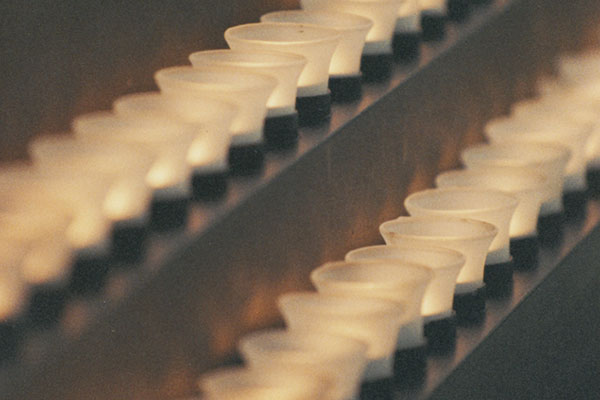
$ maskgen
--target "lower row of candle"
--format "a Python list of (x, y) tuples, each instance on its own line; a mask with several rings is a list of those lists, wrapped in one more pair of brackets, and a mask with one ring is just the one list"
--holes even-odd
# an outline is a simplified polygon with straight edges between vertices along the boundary
[[(562, 221), (582, 215), (588, 189), (598, 190), (596, 161), (593, 156), (594, 133), (600, 126), (600, 105), (598, 93), (600, 57), (594, 54), (562, 59), (560, 80), (540, 84), (540, 97), (515, 104), (509, 117), (492, 120), (484, 130), (490, 143), (473, 146), (462, 151), (461, 158), (466, 169), (443, 172), (436, 177), (436, 188), (413, 193), (405, 199), (404, 205), (410, 215), (385, 222), (378, 228), (386, 244), (355, 249), (347, 253), (344, 261), (327, 263), (312, 271), (309, 278), (318, 291), (287, 293), (279, 296), (278, 305), (287, 329), (273, 329), (255, 332), (241, 338), (238, 349), (247, 366), (227, 368), (203, 375), (197, 383), (206, 399), (339, 399), (370, 398), (369, 387), (383, 390), (420, 384), (425, 374), (426, 354), (450, 352), (455, 345), (457, 326), (481, 323), (485, 317), (486, 298), (505, 296), (512, 290), (513, 271), (536, 269), (539, 243), (554, 245), (560, 241)], [(380, 384), (385, 380), (395, 382), (390, 386)]]

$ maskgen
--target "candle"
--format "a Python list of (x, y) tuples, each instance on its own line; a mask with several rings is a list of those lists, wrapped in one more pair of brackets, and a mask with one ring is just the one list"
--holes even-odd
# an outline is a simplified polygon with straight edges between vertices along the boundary
[(452, 307), (457, 278), (466, 261), (465, 256), (461, 253), (447, 248), (416, 246), (408, 246), (402, 247), (386, 245), (379, 245), (360, 248), (346, 253), (345, 260), (359, 262), (365, 260), (377, 261), (388, 260), (401, 261), (423, 265), (431, 269), (433, 273), (433, 277), (427, 287), (421, 308), (421, 313), (425, 322), (424, 333), (428, 341), (428, 349), (443, 350), (449, 349), (454, 345), (456, 333), (456, 326), (454, 320), (454, 313)]
[(465, 262), (456, 280), (455, 297), (453, 306), (457, 313), (458, 318), (464, 320), (482, 320), (485, 310), (485, 301), (481, 290), (484, 286), (484, 272), (485, 260), (490, 246), (499, 229), (489, 223), (477, 220), (442, 216), (427, 216), (425, 217), (401, 217), (384, 223), (380, 226), (379, 230), (387, 245), (406, 248), (435, 247), (447, 248), (462, 253), (465, 257)]
[(206, 66), (236, 68), (242, 71), (247, 71), (269, 75), (278, 81), (277, 85), (267, 101), (267, 117), (265, 121), (264, 133), (266, 144), (269, 148), (275, 149), (291, 147), (297, 142), (298, 115), (295, 106), (298, 80), (302, 71), (306, 64), (306, 59), (302, 56), (294, 54), (259, 51), (225, 50), (212, 50), (192, 53), (189, 58), (193, 66), (197, 67)]
[(250, 368), (260, 370), (264, 372), (283, 370), (301, 373), (317, 373), (325, 377), (332, 383), (328, 399), (335, 400), (343, 400), (356, 398), (363, 373), (367, 363), (366, 353), (367, 349), (366, 344), (350, 337), (326, 334), (321, 332), (307, 333), (290, 332), (283, 330), (268, 330), (249, 334), (242, 338), (238, 347), (240, 352)]
[(371, 381), (393, 376), (394, 354), (399, 331), (406, 319), (401, 310), (405, 307), (403, 304), (379, 298), (356, 296), (352, 297), (309, 292), (286, 293), (278, 299), (278, 305), (288, 328), (292, 332), (305, 333), (326, 333), (350, 337), (363, 342), (367, 344), (367, 357), (369, 361), (366, 368), (364, 380)]
[(401, 4), (400, 0), (300, 0), (302, 8), (308, 10), (324, 10), (350, 13), (365, 17), (374, 22), (367, 35), (361, 62), (362, 77), (367, 81), (382, 81), (390, 78), (393, 58), (392, 42), (398, 9)]
[(328, 89), (329, 65), (332, 57), (341, 37), (337, 31), (316, 26), (303, 24), (255, 23), (231, 27), (225, 31), (225, 38), (230, 48), (235, 50), (258, 51), (277, 51), (295, 54), (305, 57), (307, 62), (299, 78), (296, 106), (299, 114), (299, 121), (302, 126), (311, 125), (316, 125), (328, 120), (330, 116), (330, 93)]
[(374, 24), (370, 19), (356, 15), (346, 13), (321, 10), (291, 10), (274, 12), (266, 14), (261, 17), (262, 22), (311, 24), (334, 29), (341, 34), (340, 41), (333, 54), (329, 67), (329, 87), (332, 93), (332, 101), (348, 102), (361, 98), (361, 76), (360, 69), (361, 57), (367, 34)]
[(443, 189), (431, 189), (414, 193), (407, 197), (404, 204), (410, 215), (415, 216), (451, 216), (475, 219), (491, 223), (498, 228), (498, 233), (489, 247), (484, 274), (484, 280), (487, 286), (487, 293), (497, 292), (503, 294), (512, 287), (512, 262), (510, 254), (509, 235), (510, 221), (518, 203), (518, 198), (498, 190), (466, 188), (445, 188)]
[(263, 147), (263, 130), (267, 109), (267, 101), (278, 83), (275, 79), (266, 75), (248, 72), (243, 72), (230, 68), (205, 66), (201, 68), (196, 68), (185, 66), (179, 66), (162, 69), (155, 73), (155, 79), (162, 93), (170, 98), (180, 98), (179, 104), (186, 102), (192, 104), (201, 98), (205, 97), (235, 104), (238, 108), (238, 112), (233, 119), (231, 127), (232, 136), (229, 152), (229, 167), (234, 175), (246, 175), (256, 173), (262, 169), (264, 160)]

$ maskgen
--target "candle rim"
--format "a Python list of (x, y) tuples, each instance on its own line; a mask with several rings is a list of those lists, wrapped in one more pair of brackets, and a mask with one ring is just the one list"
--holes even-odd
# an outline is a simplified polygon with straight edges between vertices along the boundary
[[(311, 313), (323, 315), (340, 315), (346, 317), (358, 316), (365, 317), (375, 316), (379, 317), (390, 316), (397, 316), (399, 307), (404, 312), (407, 307), (403, 302), (375, 297), (341, 295), (316, 292), (301, 291), (284, 293), (278, 298), (277, 303), (280, 309), (286, 309), (290, 306), (306, 308), (306, 302), (310, 300), (312, 307), (310, 307)], [(333, 312), (332, 306), (342, 305), (344, 309)], [(364, 308), (358, 309), (354, 307), (358, 301)]]
[[(193, 65), (194, 59), (216, 66), (227, 65), (245, 67), (256, 67), (257, 69), (261, 67), (290, 67), (306, 65), (307, 61), (305, 57), (298, 54), (280, 51), (270, 51), (266, 50), (254, 51), (234, 49), (216, 49), (212, 50), (204, 50), (191, 53), (188, 58)], [(225, 59), (229, 55), (240, 58), (239, 60), (229, 59)], [(274, 57), (268, 61), (264, 61), (264, 56)]]
[[(462, 150), (460, 155), (464, 164), (471, 160), (497, 160), (498, 165), (507, 165), (516, 163), (521, 166), (525, 166), (531, 163), (561, 161), (568, 162), (571, 156), (572, 152), (566, 145), (555, 142), (521, 142), (517, 148), (511, 143), (506, 142), (502, 143), (488, 143), (471, 146)], [(499, 155), (490, 159), (490, 153)], [(527, 154), (527, 158), (522, 156)], [(516, 151), (520, 153), (515, 154)]]
[[(413, 193), (405, 198), (404, 205), (411, 213), (409, 208), (414, 207), (422, 210), (426, 210), (431, 213), (438, 214), (454, 213), (458, 214), (466, 212), (492, 212), (515, 208), (518, 204), (518, 199), (514, 196), (500, 190), (469, 188), (432, 188)], [(482, 205), (481, 207), (459, 208), (432, 208), (419, 205), (418, 201), (430, 198), (435, 198), (438, 193), (442, 195), (462, 194), (467, 193), (474, 194), (492, 195), (494, 200), (503, 198), (506, 201), (496, 206)]]
[[(498, 167), (485, 166), (480, 168), (472, 169), (456, 169), (445, 171), (437, 175), (435, 179), (436, 186), (441, 187), (459, 187), (463, 188), (472, 187), (478, 187), (487, 188), (489, 184), (490, 188), (511, 194), (534, 193), (545, 189), (549, 183), (549, 178), (547, 175), (537, 172), (534, 168), (522, 167), (518, 173), (515, 167), (507, 167), (505, 171), (500, 171)], [(476, 178), (490, 178), (499, 177), (504, 178), (508, 176), (518, 178), (520, 183), (526, 182), (519, 188), (515, 190), (501, 189), (493, 187), (494, 183), (488, 183), (483, 179), (483, 186), (466, 184), (455, 184), (448, 181), (453, 178), (465, 179)]]
[[(330, 20), (337, 20), (336, 16), (341, 16), (348, 21), (352, 20), (356, 22), (341, 25), (336, 25), (330, 28), (339, 31), (354, 31), (367, 30), (371, 29), (374, 23), (371, 19), (359, 15), (346, 12), (326, 10), (327, 9), (313, 10), (296, 9), (294, 10), (283, 10), (275, 11), (264, 14), (260, 17), (260, 21), (264, 23), (268, 22), (275, 23), (295, 23), (294, 21), (284, 21), (270, 19), (278, 16), (295, 15), (320, 16), (326, 19), (331, 16)], [(313, 25), (320, 27), (327, 23), (326, 21), (320, 22), (300, 21), (296, 23)]]
[[(444, 215), (445, 216), (404, 216), (385, 222), (380, 225), (379, 229), (382, 234), (387, 233), (404, 237), (409, 239), (413, 239), (433, 241), (464, 241), (494, 238), (498, 234), (499, 230), (496, 226), (488, 222), (471, 218), (462, 218)], [(400, 226), (408, 224), (420, 224), (425, 223), (433, 225), (441, 223), (439, 222), (448, 222), (459, 223), (479, 228), (476, 233), (465, 235), (455, 235), (451, 236), (447, 235), (419, 235), (411, 233), (400, 233), (392, 229), (393, 226)]]
[[(260, 22), (258, 23), (251, 23), (234, 26), (227, 29), (224, 34), (226, 40), (236, 40), (248, 43), (268, 43), (271, 45), (281, 46), (300, 45), (306, 44), (311, 45), (336, 42), (341, 38), (341, 34), (334, 29), (308, 24), (277, 23), (271, 22)], [(290, 29), (313, 30), (313, 33), (321, 33), (315, 38), (300, 40), (283, 40), (279, 41), (263, 39), (241, 37), (237, 35), (240, 32), (249, 32), (252, 30), (259, 30), (269, 28)]]

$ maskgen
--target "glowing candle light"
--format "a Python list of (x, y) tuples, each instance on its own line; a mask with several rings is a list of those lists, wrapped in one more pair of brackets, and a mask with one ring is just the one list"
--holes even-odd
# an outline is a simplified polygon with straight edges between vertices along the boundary
[(307, 63), (299, 77), (296, 107), (299, 114), (299, 121), (302, 126), (319, 124), (329, 119), (330, 115), (331, 96), (328, 88), (329, 66), (332, 57), (341, 37), (337, 31), (316, 26), (303, 24), (255, 23), (231, 27), (225, 31), (225, 38), (230, 48), (235, 50), (258, 51), (278, 51), (295, 54), (305, 57)]
[(532, 169), (508, 167), (497, 167), (471, 170), (459, 170), (449, 171), (439, 174), (436, 178), (436, 185), (441, 188), (454, 187), (493, 189), (499, 190), (514, 195), (519, 201), (510, 223), (509, 233), (511, 240), (511, 253), (515, 261), (515, 267), (524, 268), (536, 267), (537, 256), (537, 223), (540, 209), (542, 202), (548, 199), (549, 189), (548, 183), (549, 179), (546, 175), (541, 174)]
[(364, 247), (348, 252), (345, 257), (346, 261), (354, 261), (359, 262), (365, 260), (393, 260), (424, 265), (433, 271), (433, 277), (427, 287), (421, 309), (421, 313), (425, 322), (424, 333), (428, 340), (429, 349), (445, 350), (450, 348), (454, 345), (456, 334), (456, 326), (454, 320), (454, 313), (452, 307), (457, 278), (466, 261), (466, 256), (457, 251), (446, 248), (437, 247), (415, 246), (408, 242), (408, 246), (396, 246), (384, 245)]
[(221, 50), (212, 50), (192, 53), (189, 58), (193, 66), (197, 67), (206, 66), (236, 68), (240, 70), (260, 73), (268, 75), (276, 79), (278, 83), (267, 102), (267, 117), (265, 121), (264, 133), (266, 144), (269, 148), (286, 148), (294, 145), (297, 140), (298, 116), (295, 106), (298, 80), (303, 69), (306, 64), (306, 59), (302, 56), (294, 54), (259, 51)]
[(418, 0), (405, 0), (400, 5), (397, 16), (393, 40), (393, 52), (396, 61), (409, 61), (418, 57), (420, 53), (421, 30), (420, 21), (420, 10)]
[(221, 400), (225, 399), (254, 400), (274, 399), (287, 400), (303, 400), (307, 399), (326, 400), (325, 394), (327, 389), (327, 383), (319, 380), (316, 374), (307, 375), (285, 370), (273, 371), (262, 371), (237, 367), (215, 371), (204, 375), (198, 380), (198, 385), (204, 395), (202, 398), (208, 400)]
[(143, 118), (149, 115), (157, 115), (166, 118), (172, 118), (192, 125), (196, 135), (188, 150), (186, 159), (193, 172), (191, 184), (194, 198), (200, 200), (213, 200), (221, 198), (226, 193), (227, 183), (227, 159), (231, 138), (230, 125), (238, 109), (232, 104), (217, 100), (199, 97), (165, 96), (157, 92), (148, 92), (123, 96), (116, 100), (113, 105), (114, 110), (120, 117)]
[(485, 310), (485, 301), (481, 290), (484, 286), (484, 272), (485, 260), (490, 246), (499, 229), (489, 223), (477, 220), (442, 216), (429, 216), (427, 217), (403, 217), (383, 223), (379, 229), (386, 243), (391, 246), (406, 247), (440, 247), (450, 249), (464, 254), (466, 261), (458, 276), (455, 292), (454, 307), (459, 319), (470, 320), (482, 320)]
[(278, 301), (278, 306), (290, 331), (300, 333), (321, 332), (350, 337), (363, 342), (367, 344), (367, 357), (369, 361), (365, 371), (365, 380), (371, 381), (383, 378), (390, 378), (393, 374), (393, 362), (399, 330), (406, 320), (406, 316), (399, 316), (404, 306), (400, 303), (378, 298), (356, 296), (352, 297), (305, 292), (283, 294)]
[(332, 400), (342, 400), (355, 398), (358, 394), (359, 385), (367, 362), (366, 354), (367, 344), (352, 338), (338, 335), (329, 335), (321, 332), (309, 333), (300, 333), (281, 330), (269, 330), (250, 334), (242, 338), (238, 346), (241, 354), (250, 367), (263, 371), (292, 370), (307, 373), (317, 373), (327, 378), (332, 384), (328, 398)]
[(274, 12), (266, 14), (261, 17), (261, 22), (312, 24), (337, 30), (341, 34), (340, 41), (332, 57), (329, 67), (329, 87), (332, 93), (332, 100), (343, 102), (356, 100), (361, 97), (361, 76), (360, 69), (361, 57), (367, 34), (373, 25), (372, 20), (360, 16), (346, 13), (321, 10), (291, 10)]
[(162, 93), (172, 98), (188, 99), (191, 103), (196, 98), (206, 97), (233, 103), (238, 107), (238, 112), (232, 122), (231, 128), (232, 134), (229, 155), (229, 165), (232, 173), (239, 175), (252, 174), (261, 170), (264, 162), (263, 143), (263, 134), (264, 122), (267, 112), (267, 102), (271, 94), (277, 85), (277, 80), (269, 76), (250, 72), (243, 72), (232, 68), (206, 66), (199, 68), (181, 66), (162, 69), (155, 73), (155, 79)]
[(518, 198), (498, 190), (465, 188), (445, 188), (443, 189), (431, 189), (414, 193), (407, 197), (404, 204), (410, 215), (415, 216), (451, 216), (476, 219), (491, 223), (498, 228), (498, 233), (490, 246), (486, 260), (484, 279), (487, 285), (487, 292), (504, 292), (512, 287), (512, 259), (510, 253), (509, 230), (511, 218), (518, 203)]
[(392, 42), (398, 9), (401, 4), (400, 0), (300, 0), (302, 8), (308, 10), (324, 10), (349, 13), (365, 17), (374, 22), (367, 35), (361, 65), (363, 76), (366, 81), (383, 81), (390, 77), (393, 60)]

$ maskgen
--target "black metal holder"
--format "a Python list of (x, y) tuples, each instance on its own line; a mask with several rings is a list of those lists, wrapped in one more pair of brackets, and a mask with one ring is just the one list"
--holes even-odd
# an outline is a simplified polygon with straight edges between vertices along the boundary
[(275, 151), (294, 147), (298, 141), (298, 129), (299, 125), (298, 116), (298, 112), (294, 111), (293, 113), (277, 116), (267, 117), (265, 120), (264, 130), (265, 148), (269, 151)]
[(484, 281), (486, 285), (486, 296), (497, 298), (506, 296), (512, 293), (513, 279), (513, 271), (514, 269), (512, 256), (510, 260), (505, 262), (485, 265), (484, 276)]
[(299, 122), (300, 127), (321, 125), (329, 120), (331, 115), (331, 92), (329, 89), (326, 94), (311, 96), (300, 96), (296, 98), (296, 108), (298, 112)]
[(334, 103), (350, 103), (359, 100), (362, 96), (362, 74), (357, 75), (347, 76), (330, 76), (328, 85), (331, 92), (331, 98)]
[(422, 384), (425, 379), (426, 373), (427, 348), (426, 344), (421, 346), (405, 349), (400, 349), (396, 351), (394, 359), (394, 376), (393, 380), (395, 388), (407, 388), (416, 387)]
[(395, 32), (392, 44), (393, 49), (394, 61), (398, 63), (404, 63), (413, 61), (419, 58), (420, 54), (421, 35), (421, 31), (416, 31), (412, 32)]
[(262, 143), (252, 143), (254, 144), (232, 145), (229, 150), (228, 162), (231, 175), (238, 176), (247, 176), (259, 173), (264, 167), (264, 151)]
[(112, 247), (111, 251), (113, 260), (119, 263), (132, 264), (140, 262), (144, 258), (146, 250), (147, 239), (149, 232), (149, 223), (144, 219), (128, 221), (118, 221), (113, 223), (112, 234)]
[(587, 198), (587, 190), (577, 190), (575, 191), (565, 191), (563, 195), (563, 200), (565, 212), (565, 216), (567, 220), (577, 220), (582, 218), (586, 215), (586, 210), (585, 206)]
[(537, 236), (526, 237), (511, 239), (510, 244), (510, 251), (513, 258), (513, 266), (515, 270), (529, 270), (534, 269), (538, 266), (539, 248), (539, 241)]
[(151, 203), (150, 211), (151, 219), (151, 228), (158, 231), (166, 231), (180, 229), (186, 225), (188, 217), (188, 208), (190, 201), (189, 197), (184, 195), (180, 195), (169, 198), (157, 196), (154, 197)]
[(441, 319), (435, 320), (428, 322), (424, 325), (424, 333), (427, 340), (427, 346), (429, 354), (445, 354), (450, 352), (455, 348), (457, 323), (456, 313), (454, 312), (451, 316)]
[(393, 391), (394, 387), (393, 383), (393, 379), (389, 378), (368, 382), (363, 383), (360, 388), (360, 394), (359, 396), (360, 400), (393, 400)]
[(455, 294), (453, 304), (453, 309), (456, 311), (457, 325), (469, 325), (481, 323), (485, 320), (486, 303), (485, 286), (472, 292), (459, 294)]
[(588, 186), (588, 193), (592, 196), (600, 196), (600, 168), (596, 167), (593, 167), (588, 169), (586, 172), (586, 178)]
[(45, 285), (34, 288), (31, 294), (26, 319), (29, 325), (38, 328), (46, 328), (55, 324), (59, 321), (63, 313), (66, 304), (69, 298), (69, 292), (66, 286), (56, 285)]
[(448, 18), (453, 21), (458, 22), (462, 22), (468, 19), (471, 11), (471, 0), (447, 0)]
[(215, 172), (210, 172), (204, 173), (195, 171), (191, 178), (192, 194), (192, 199), (196, 201), (217, 201), (223, 198), (227, 191), (228, 184), (227, 182), (228, 172), (224, 171), (219, 171)]
[(390, 78), (393, 64), (393, 53), (386, 54), (364, 54), (361, 59), (361, 70), (363, 74), (363, 78), (365, 82), (382, 82), (387, 80)]
[(12, 320), (0, 322), (0, 364), (14, 359), (19, 352), (22, 336), (22, 325), (20, 321)]
[(422, 40), (426, 42), (433, 41), (439, 41), (445, 38), (446, 31), (446, 27), (447, 17), (440, 12), (428, 10), (424, 10), (421, 14), (421, 18)]
[(79, 295), (96, 294), (104, 287), (112, 262), (109, 252), (98, 251), (93, 253), (77, 255), (73, 265), (69, 286), (69, 292), (74, 295)]
[(541, 215), (538, 219), (538, 238), (541, 246), (548, 247), (556, 246), (562, 242), (564, 234), (564, 224), (566, 218), (564, 212), (552, 213), (554, 214)]

